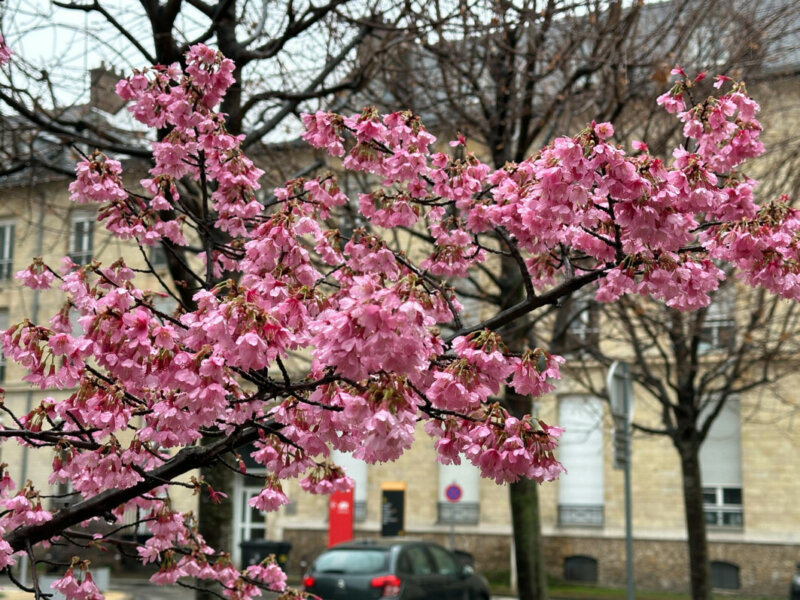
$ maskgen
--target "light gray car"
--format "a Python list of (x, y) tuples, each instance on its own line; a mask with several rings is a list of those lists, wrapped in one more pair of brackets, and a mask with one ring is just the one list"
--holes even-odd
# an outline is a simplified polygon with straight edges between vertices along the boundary
[(489, 586), (485, 578), (475, 573), (472, 566), (461, 561), (457, 556), (440, 546), (430, 542), (388, 539), (356, 541), (340, 544), (322, 553), (312, 564), (303, 580), (305, 590), (325, 600), (376, 600), (380, 598), (389, 598), (401, 600), (490, 600)]

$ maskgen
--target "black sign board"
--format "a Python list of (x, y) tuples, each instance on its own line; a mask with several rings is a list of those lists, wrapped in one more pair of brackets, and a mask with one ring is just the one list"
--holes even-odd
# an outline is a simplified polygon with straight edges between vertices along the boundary
[(404, 536), (404, 513), (405, 483), (387, 482), (382, 485), (381, 526), (381, 536)]

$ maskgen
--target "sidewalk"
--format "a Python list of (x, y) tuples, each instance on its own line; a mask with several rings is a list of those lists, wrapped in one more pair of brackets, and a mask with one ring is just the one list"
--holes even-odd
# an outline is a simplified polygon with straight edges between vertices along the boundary
[[(194, 591), (176, 585), (166, 586), (155, 586), (145, 579), (141, 580), (131, 579), (112, 579), (107, 590), (103, 591), (106, 600), (191, 600), (194, 596)], [(33, 598), (32, 594), (19, 589), (10, 582), (4, 579), (0, 588), (0, 594), (3, 600), (29, 600)], [(64, 598), (59, 595), (54, 595), (52, 599)], [(268, 594), (261, 598), (270, 598)], [(48, 588), (48, 592), (53, 591)]]
[[(146, 580), (126, 579), (118, 579), (112, 578), (109, 588), (104, 593), (106, 600), (193, 600), (195, 591), (176, 585), (162, 586), (153, 585)], [(32, 600), (32, 595), (16, 587), (4, 578), (0, 583), (0, 595), (3, 600)], [(518, 600), (514, 597), (505, 596), (493, 596), (491, 600)], [(278, 594), (271, 594), (266, 592), (261, 596), (261, 600), (268, 600), (272, 598), (277, 598)]]

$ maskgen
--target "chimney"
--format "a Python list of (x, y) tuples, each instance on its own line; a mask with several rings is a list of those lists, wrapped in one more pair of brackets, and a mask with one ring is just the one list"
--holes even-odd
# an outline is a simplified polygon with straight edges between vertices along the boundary
[(90, 106), (97, 108), (111, 114), (116, 114), (125, 106), (126, 102), (119, 97), (114, 90), (117, 82), (123, 77), (107, 67), (103, 63), (98, 67), (90, 70)]

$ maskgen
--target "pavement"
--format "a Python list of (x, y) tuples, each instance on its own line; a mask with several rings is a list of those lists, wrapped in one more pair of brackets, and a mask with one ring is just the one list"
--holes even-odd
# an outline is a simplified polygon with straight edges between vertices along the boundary
[[(145, 579), (141, 580), (115, 579), (111, 581), (108, 589), (103, 591), (106, 600), (190, 600), (194, 598), (194, 591), (177, 585), (163, 586), (154, 585)], [(0, 594), (3, 600), (32, 600), (32, 595), (16, 587), (7, 580), (3, 580), (0, 586)], [(269, 594), (261, 597), (265, 599), (277, 598), (277, 594), (273, 595)], [(53, 600), (63, 599), (62, 595), (58, 594), (53, 597)]]
[[(145, 579), (128, 579), (112, 578), (108, 589), (104, 593), (106, 600), (193, 600), (195, 591), (177, 585), (163, 586), (154, 585)], [(32, 600), (32, 595), (16, 587), (8, 580), (4, 578), (0, 580), (0, 595), (3, 600)], [(275, 600), (279, 595), (266, 592), (261, 596), (261, 600)], [(504, 596), (493, 596), (492, 600), (516, 600), (516, 598)], [(54, 595), (54, 600), (58, 600)]]

